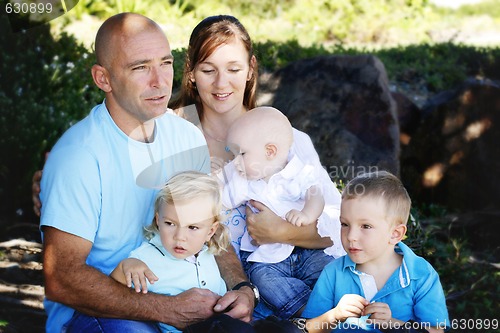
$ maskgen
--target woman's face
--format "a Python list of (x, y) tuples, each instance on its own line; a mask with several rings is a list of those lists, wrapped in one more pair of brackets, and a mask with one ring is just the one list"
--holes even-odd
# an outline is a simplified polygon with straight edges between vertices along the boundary
[(249, 55), (243, 44), (239, 39), (235, 38), (227, 43), (220, 46), (206, 59), (196, 65), (191, 78), (195, 83), (202, 102), (203, 110), (205, 114), (210, 112), (223, 113), (234, 112), (241, 113), (243, 106), (244, 93), (247, 82), (251, 77), (253, 71), (249, 63)]

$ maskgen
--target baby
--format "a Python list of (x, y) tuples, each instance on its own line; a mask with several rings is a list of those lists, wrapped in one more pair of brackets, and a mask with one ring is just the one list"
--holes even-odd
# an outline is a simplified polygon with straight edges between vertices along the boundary
[[(337, 191), (333, 182), (324, 185), (319, 182), (319, 172), (324, 172), (323, 168), (302, 162), (293, 151), (293, 129), (286, 116), (273, 107), (257, 107), (240, 116), (230, 127), (227, 139), (227, 149), (235, 155), (234, 159), (224, 167), (218, 176), (223, 186), (222, 204), (231, 210), (250, 200), (260, 201), (275, 213), (297, 226), (315, 223), (327, 223), (339, 225), (330, 221), (333, 214), (325, 214), (324, 187), (330, 186), (329, 191)], [(259, 288), (262, 301), (279, 317), (288, 318), (299, 313), (305, 305), (314, 284), (324, 266), (335, 258), (320, 250), (313, 250), (296, 247), (288, 244), (268, 244), (256, 246), (246, 230), (241, 239), (240, 256), (244, 267), (251, 281)]]

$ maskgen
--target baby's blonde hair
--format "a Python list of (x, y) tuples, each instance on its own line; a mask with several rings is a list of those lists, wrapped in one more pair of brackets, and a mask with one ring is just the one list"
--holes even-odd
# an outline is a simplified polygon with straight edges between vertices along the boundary
[(362, 197), (368, 197), (380, 200), (384, 203), (386, 212), (386, 218), (395, 225), (403, 224), (406, 225), (410, 213), (411, 203), (410, 196), (399, 178), (387, 171), (377, 171), (359, 175), (348, 182), (342, 193), (342, 201)]
[[(156, 215), (164, 204), (174, 205), (176, 201), (185, 200), (196, 200), (201, 197), (208, 196), (213, 199), (213, 210), (214, 222), (218, 222), (218, 228), (216, 232), (207, 243), (208, 250), (215, 255), (227, 250), (230, 243), (227, 227), (221, 223), (222, 219), (220, 214), (222, 208), (220, 188), (218, 182), (212, 176), (196, 171), (186, 171), (178, 174), (172, 177), (162, 188), (157, 194), (154, 206), (154, 214)], [(145, 227), (145, 238), (150, 239), (159, 231), (154, 216), (153, 221), (149, 226)]]

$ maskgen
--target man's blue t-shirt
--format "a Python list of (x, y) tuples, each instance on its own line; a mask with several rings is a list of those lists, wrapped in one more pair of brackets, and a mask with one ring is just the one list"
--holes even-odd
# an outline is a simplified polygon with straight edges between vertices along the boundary
[[(172, 176), (181, 171), (194, 170), (210, 173), (210, 159), (206, 142), (200, 130), (192, 124), (179, 117), (168, 113), (155, 119), (154, 140), (150, 143), (134, 141), (119, 129), (112, 119), (104, 103), (96, 106), (87, 117), (73, 126), (61, 137), (52, 150), (44, 167), (40, 195), (42, 204), (41, 227), (53, 227), (85, 239), (93, 243), (87, 262), (87, 264), (108, 275), (131, 251), (139, 246), (143, 240), (143, 227), (151, 223), (155, 196), (159, 188)], [(48, 317), (46, 326), (47, 332), (60, 332), (62, 325), (70, 319), (74, 310), (61, 304), (46, 300), (44, 304)]]

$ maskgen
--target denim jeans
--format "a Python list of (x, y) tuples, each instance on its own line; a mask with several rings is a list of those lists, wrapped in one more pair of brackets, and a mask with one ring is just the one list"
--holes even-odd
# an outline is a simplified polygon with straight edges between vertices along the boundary
[[(270, 317), (255, 322), (251, 324), (232, 318), (224, 314), (220, 314), (195, 324), (189, 326), (183, 331), (187, 333), (266, 333), (270, 332), (277, 333), (298, 333), (299, 331), (289, 322)], [(79, 332), (85, 333), (104, 332), (127, 333), (135, 332), (146, 333), (152, 332), (159, 333), (160, 331), (158, 327), (155, 323), (117, 319), (92, 317), (76, 312), (72, 318), (64, 327), (62, 333)]]
[(224, 314), (219, 314), (201, 322), (191, 325), (187, 327), (182, 331), (185, 333), (227, 333), (231, 332), (238, 333), (254, 333), (256, 332), (252, 325)]
[(224, 314), (219, 314), (201, 322), (189, 326), (182, 332), (187, 333), (301, 333), (301, 331), (290, 322), (286, 320), (280, 319), (274, 316), (270, 316), (264, 319), (258, 320), (250, 324), (237, 319), (234, 319)]
[[(262, 303), (270, 309), (274, 315), (280, 318), (289, 319), (306, 304), (312, 290), (321, 272), (326, 265), (331, 262), (334, 258), (324, 253), (323, 250), (313, 250), (296, 247), (291, 255), (286, 259), (281, 262), (272, 264), (264, 263), (248, 262), (247, 258), (252, 253), (244, 251), (240, 251), (240, 255), (243, 267), (251, 282), (255, 284), (259, 289)], [(256, 318), (268, 316), (270, 314), (265, 312), (265, 308), (259, 304), (256, 310)], [(264, 312), (261, 317), (258, 312)]]
[(96, 317), (90, 316), (77, 312), (76, 311), (72, 318), (64, 326), (62, 330), (63, 333), (101, 333), (105, 332), (110, 333), (136, 332), (147, 333), (159, 333), (160, 331), (156, 323), (152, 322), (135, 321), (122, 319)]

